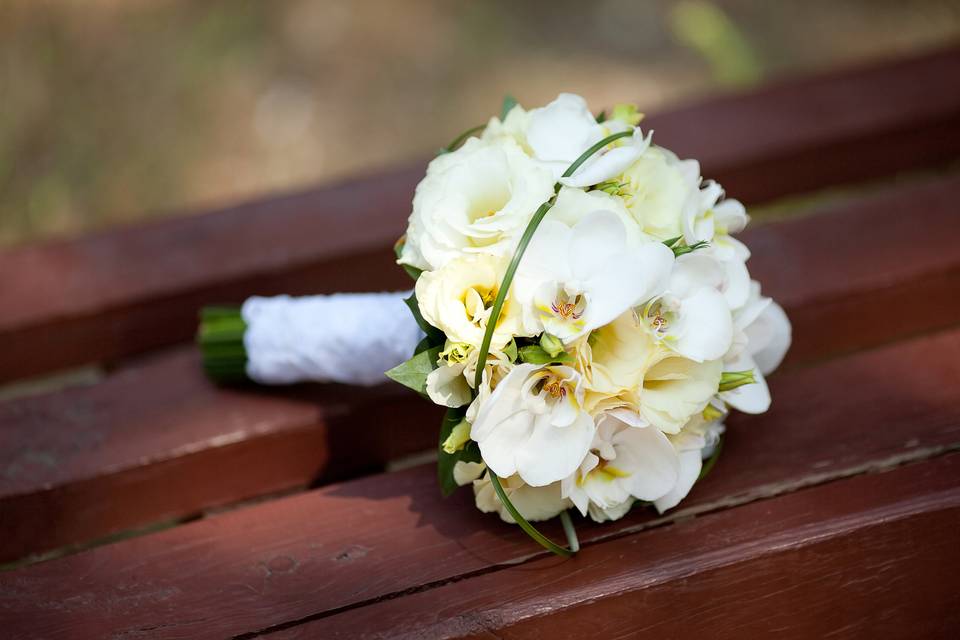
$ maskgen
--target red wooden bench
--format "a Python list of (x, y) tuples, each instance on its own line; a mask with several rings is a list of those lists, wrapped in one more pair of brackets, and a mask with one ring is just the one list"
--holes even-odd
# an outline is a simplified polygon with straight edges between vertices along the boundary
[(771, 379), (774, 406), (767, 415), (731, 419), (723, 458), (677, 510), (661, 517), (639, 510), (615, 524), (581, 526), (582, 553), (570, 561), (549, 556), (517, 530), (474, 510), (469, 490), (442, 500), (431, 463), (385, 472), (388, 463), (436, 446), (438, 410), (398, 387), (363, 389), (310, 385), (289, 389), (218, 388), (205, 381), (192, 340), (199, 306), (261, 294), (390, 289), (408, 285), (390, 249), (402, 229), (423, 163), (366, 179), (222, 210), (0, 253), (0, 381), (11, 382), (93, 364), (100, 381), (0, 401), (0, 603), (1, 635), (14, 638), (437, 637), (747, 637), (763, 632), (802, 638), (827, 636), (954, 637), (960, 629), (960, 402), (960, 175), (952, 164), (960, 154), (960, 48), (909, 59), (771, 86), (650, 117), (657, 139), (683, 156), (701, 158), (704, 172), (752, 207), (793, 195), (803, 215), (750, 229), (751, 272), (789, 312), (796, 340), (783, 370)]

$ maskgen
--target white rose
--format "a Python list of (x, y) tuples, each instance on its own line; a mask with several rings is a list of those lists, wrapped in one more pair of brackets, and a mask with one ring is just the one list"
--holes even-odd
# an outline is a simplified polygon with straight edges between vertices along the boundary
[(655, 146), (648, 149), (623, 173), (624, 191), (627, 207), (644, 231), (662, 240), (684, 235), (684, 214), (692, 200), (699, 201), (700, 168), (695, 160), (679, 160), (671, 151)]
[(553, 195), (554, 180), (550, 173), (526, 155), (516, 141), (509, 137), (498, 137), (484, 141), (472, 137), (461, 149), (440, 156), (430, 163), (425, 177), (417, 187), (400, 262), (424, 270), (434, 270), (465, 254), (510, 255), (519, 236), (538, 207)]
[[(498, 293), (508, 259), (486, 255), (476, 255), (454, 259), (438, 270), (424, 272), (417, 281), (415, 291), (421, 314), (426, 321), (443, 332), (450, 342), (479, 347), (482, 342), (493, 303)], [(504, 302), (491, 343), (492, 349), (502, 349), (515, 335), (522, 335), (520, 306), (509, 295)]]
[(591, 411), (619, 406), (626, 406), (640, 413), (645, 420), (665, 433), (678, 433), (690, 418), (701, 412), (718, 389), (723, 366), (721, 359), (699, 363), (678, 355), (673, 351), (657, 343), (650, 333), (638, 320), (634, 312), (630, 311), (595, 332), (591, 340), (589, 370), (586, 376), (588, 389), (587, 404)]
[(532, 155), (532, 151), (527, 142), (527, 131), (530, 120), (530, 112), (525, 111), (520, 105), (515, 105), (502, 121), (498, 118), (494, 117), (490, 119), (481, 137), (482, 140), (489, 141), (505, 137), (513, 140), (526, 152)]

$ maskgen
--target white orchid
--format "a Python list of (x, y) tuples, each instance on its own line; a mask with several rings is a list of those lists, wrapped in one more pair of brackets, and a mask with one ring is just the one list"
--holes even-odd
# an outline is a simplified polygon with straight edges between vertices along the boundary
[(677, 451), (666, 436), (637, 415), (625, 410), (615, 410), (597, 416), (597, 429), (590, 450), (576, 472), (562, 481), (562, 497), (570, 499), (583, 515), (587, 515), (589, 505), (595, 507), (589, 512), (596, 517), (602, 513), (604, 518), (613, 519), (623, 511), (623, 505), (632, 503), (633, 499), (652, 501), (668, 493), (677, 483), (680, 466)]
[(724, 282), (724, 272), (721, 264), (710, 256), (697, 253), (691, 253), (679, 257), (676, 261), (665, 293), (646, 305), (642, 311), (643, 321), (656, 338), (678, 353), (697, 362), (722, 358), (729, 350), (733, 337), (733, 321), (726, 299), (720, 290)]
[(700, 179), (700, 164), (693, 160), (681, 160), (673, 153), (660, 147), (654, 146), (648, 149), (631, 165), (624, 172), (622, 193), (628, 209), (644, 231), (660, 240), (665, 240), (684, 235), (683, 227), (685, 213), (702, 198), (699, 191)]
[(638, 305), (661, 293), (666, 284), (673, 260), (673, 253), (661, 243), (652, 241), (633, 246), (627, 243), (628, 234), (620, 218), (611, 211), (596, 211), (588, 215), (571, 228), (562, 222), (545, 219), (530, 244), (520, 265), (514, 284), (517, 300), (524, 310), (524, 322), (528, 332), (535, 334), (545, 331), (569, 344), (593, 330), (610, 322), (631, 307)]
[(583, 409), (584, 391), (581, 375), (568, 366), (539, 366), (531, 364), (519, 364), (495, 388), (487, 401), (481, 404), (469, 436), (478, 443), (483, 459), (491, 470), (501, 477), (509, 477), (516, 473), (530, 486), (544, 486), (570, 475), (579, 465), (588, 450), (595, 431), (593, 418)]
[(574, 94), (562, 93), (549, 105), (530, 111), (526, 139), (534, 157), (551, 170), (555, 178), (565, 185), (573, 187), (588, 187), (614, 178), (620, 175), (643, 154), (650, 144), (650, 135), (644, 137), (639, 128), (635, 128), (631, 137), (625, 141), (620, 141), (589, 158), (570, 178), (561, 178), (562, 173), (588, 149), (608, 135), (612, 130), (598, 123), (583, 98)]
[(417, 187), (400, 263), (426, 270), (439, 269), (452, 260), (467, 254), (485, 254), (505, 256), (511, 253), (520, 234), (538, 207), (553, 195), (554, 178), (550, 172), (531, 159), (515, 141), (507, 136), (485, 141), (472, 137), (458, 150), (438, 157), (430, 163), (426, 176)]

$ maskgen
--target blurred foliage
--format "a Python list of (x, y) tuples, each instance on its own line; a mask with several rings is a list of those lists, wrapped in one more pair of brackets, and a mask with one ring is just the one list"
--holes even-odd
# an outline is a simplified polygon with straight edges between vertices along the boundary
[(780, 0), (776, 2), (737, 0), (602, 0), (586, 5), (569, 0), (491, 1), (447, 0), (286, 0), (274, 2), (231, 1), (7, 0), (0, 5), (0, 245), (58, 234), (74, 234), (159, 213), (185, 211), (315, 182), (430, 153), (462, 129), (497, 112), (501, 96), (510, 92), (525, 104), (544, 103), (561, 90), (578, 91), (599, 107), (629, 98), (647, 111), (720, 88), (747, 86), (772, 76), (812, 70), (934, 46), (960, 35), (958, 2), (923, 0), (906, 3), (883, 0)]

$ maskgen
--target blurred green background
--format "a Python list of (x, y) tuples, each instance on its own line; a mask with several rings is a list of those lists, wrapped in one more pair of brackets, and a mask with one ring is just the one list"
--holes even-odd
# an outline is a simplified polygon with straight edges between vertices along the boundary
[(271, 2), (147, 0), (3, 0), (0, 4), (0, 247), (56, 235), (71, 235), (145, 217), (183, 213), (360, 172), (429, 153), (464, 128), (495, 113), (505, 92), (532, 106), (549, 101), (560, 89), (582, 93), (596, 108), (629, 98), (648, 112), (707, 93), (747, 86), (780, 76), (823, 69), (937, 47), (960, 37), (960, 2), (939, 0), (880, 0), (602, 1), (294, 0)]

